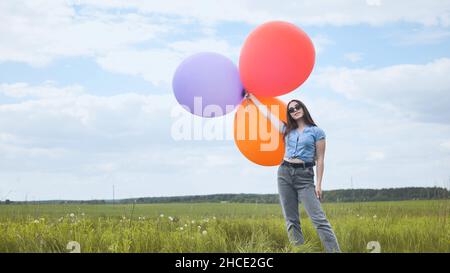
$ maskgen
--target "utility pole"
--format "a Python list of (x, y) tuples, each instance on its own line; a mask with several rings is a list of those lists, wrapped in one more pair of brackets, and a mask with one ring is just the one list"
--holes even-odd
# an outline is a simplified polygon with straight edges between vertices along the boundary
[(115, 187), (113, 183), (113, 207), (115, 203)]

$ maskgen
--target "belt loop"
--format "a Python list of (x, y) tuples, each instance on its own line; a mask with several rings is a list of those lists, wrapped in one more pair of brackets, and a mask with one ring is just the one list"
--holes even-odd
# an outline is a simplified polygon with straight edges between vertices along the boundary
[(303, 163), (303, 167), (305, 170), (306, 166), (306, 165), (304, 161), (301, 163)]

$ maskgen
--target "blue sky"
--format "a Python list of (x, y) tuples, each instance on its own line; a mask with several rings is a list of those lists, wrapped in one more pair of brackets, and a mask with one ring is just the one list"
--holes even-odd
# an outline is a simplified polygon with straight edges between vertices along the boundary
[[(253, 164), (240, 154), (231, 138), (222, 140), (176, 141), (171, 134), (174, 109), (179, 109), (171, 88), (172, 73), (183, 59), (196, 52), (213, 51), (223, 54), (238, 63), (240, 49), (248, 34), (261, 23), (274, 20), (284, 20), (297, 24), (311, 36), (317, 51), (316, 65), (309, 80), (297, 90), (279, 98), (286, 102), (292, 98), (300, 98), (305, 102), (317, 123), (327, 134), (327, 149), (325, 158), (324, 189), (401, 187), (406, 186), (450, 186), (450, 78), (450, 1), (385, 1), (381, 0), (317, 1), (229, 1), (105, 1), (43, 1), (22, 2), (4, 0), (0, 4), (0, 161), (0, 200), (8, 198), (15, 200), (110, 198), (115, 184), (117, 198), (220, 193), (276, 193), (276, 167), (264, 167)], [(231, 137), (233, 113), (210, 122), (223, 127)], [(206, 122), (184, 114), (197, 122)]]

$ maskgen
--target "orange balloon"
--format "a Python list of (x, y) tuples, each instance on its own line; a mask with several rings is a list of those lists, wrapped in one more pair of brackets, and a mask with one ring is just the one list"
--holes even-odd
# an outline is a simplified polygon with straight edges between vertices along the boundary
[[(265, 166), (273, 166), (281, 164), (285, 151), (285, 147), (283, 137), (278, 128), (272, 122), (270, 118), (266, 118), (257, 105), (248, 99), (244, 99), (237, 109), (234, 121), (234, 137), (237, 147), (244, 156), (251, 161), (257, 164)], [(286, 105), (280, 100), (276, 98), (266, 97), (256, 97), (262, 103), (261, 107), (266, 107), (273, 117), (273, 119), (281, 120), (287, 123), (286, 110)]]
[(291, 92), (300, 86), (310, 75), (314, 66), (315, 60), (315, 52), (313, 44), (311, 40), (306, 33), (295, 25), (286, 22), (276, 21), (263, 24), (255, 29), (247, 38), (241, 50), (239, 65), (241, 80), (246, 90), (250, 90), (253, 94), (261, 96), (279, 96)]

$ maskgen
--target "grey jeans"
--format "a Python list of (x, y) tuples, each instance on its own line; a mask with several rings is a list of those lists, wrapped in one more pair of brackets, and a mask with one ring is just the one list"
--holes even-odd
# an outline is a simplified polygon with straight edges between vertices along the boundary
[(295, 168), (291, 166), (280, 165), (278, 169), (278, 187), (280, 202), (285, 220), (289, 241), (295, 245), (300, 245), (304, 243), (304, 239), (300, 223), (298, 202), (303, 203), (305, 209), (318, 233), (319, 237), (327, 252), (341, 252), (335, 235), (330, 224), (326, 218), (325, 214), (322, 209), (320, 202), (315, 193), (314, 176), (314, 171), (313, 167), (303, 168)]

